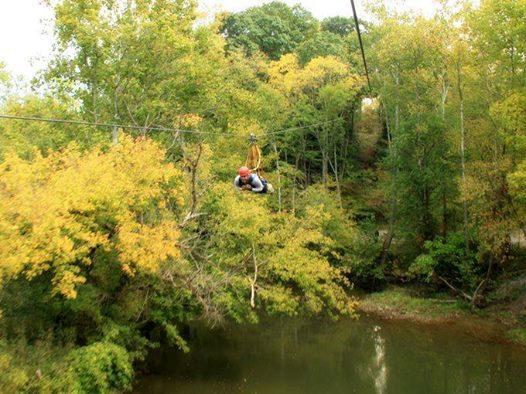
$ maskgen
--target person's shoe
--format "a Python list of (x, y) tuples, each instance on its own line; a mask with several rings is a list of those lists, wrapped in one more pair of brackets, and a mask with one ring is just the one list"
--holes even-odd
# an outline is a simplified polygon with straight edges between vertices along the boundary
[(271, 194), (275, 192), (274, 188), (273, 188), (272, 184), (268, 183), (267, 184), (267, 192)]

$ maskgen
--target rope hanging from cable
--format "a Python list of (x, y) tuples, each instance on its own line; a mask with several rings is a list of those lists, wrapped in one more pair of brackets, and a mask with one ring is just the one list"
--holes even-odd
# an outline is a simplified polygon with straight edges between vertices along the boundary
[(245, 166), (249, 168), (252, 172), (259, 173), (261, 164), (261, 150), (257, 144), (257, 140), (254, 134), (251, 134), (249, 139), (250, 143), (249, 151), (248, 152), (246, 161)]

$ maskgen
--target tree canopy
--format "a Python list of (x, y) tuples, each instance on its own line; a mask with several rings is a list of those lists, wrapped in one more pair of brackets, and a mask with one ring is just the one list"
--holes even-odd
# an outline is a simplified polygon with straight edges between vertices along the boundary
[(280, 1), (274, 1), (258, 7), (253, 7), (242, 12), (225, 16), (220, 30), (226, 38), (228, 50), (242, 49), (246, 55), (251, 55), (260, 50), (272, 60), (278, 60), (282, 55), (292, 52), (302, 42), (316, 32), (319, 22), (306, 10), (298, 5), (290, 7)]
[[(508, 280), (524, 280), (523, 238), (526, 234), (526, 40), (526, 3), (522, 0), (482, 0), (477, 8), (462, 0), (454, 8), (443, 2), (432, 18), (391, 9), (383, 1), (372, 1), (363, 35), (373, 90), (368, 90), (351, 18), (335, 17), (320, 21), (304, 8), (276, 2), (202, 20), (194, 0), (59, 0), (48, 3), (53, 11), (54, 51), (32, 94), (14, 94), (9, 87), (10, 79), (0, 63), (1, 113), (17, 117), (71, 119), (83, 125), (10, 119), (0, 121), (0, 391), (107, 392), (131, 389), (134, 365), (151, 349), (168, 343), (188, 352), (186, 329), (197, 320), (212, 326), (226, 320), (255, 323), (263, 316), (327, 316), (334, 319), (354, 314), (357, 306), (351, 288), (378, 289), (391, 284), (414, 285), (426, 292), (450, 293), (476, 309), (492, 303)], [(232, 184), (238, 168), (244, 164), (252, 132), (263, 152), (261, 175), (274, 185), (276, 194), (262, 195), (237, 191)], [(34, 377), (35, 355), (40, 355), (41, 378)]]

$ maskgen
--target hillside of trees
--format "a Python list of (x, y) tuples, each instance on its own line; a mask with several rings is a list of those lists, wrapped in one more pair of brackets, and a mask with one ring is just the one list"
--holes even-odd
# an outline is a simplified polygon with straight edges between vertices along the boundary
[[(276, 1), (240, 12), (203, 19), (194, 0), (55, 0), (48, 5), (54, 9), (54, 48), (49, 64), (32, 83), (32, 94), (18, 94), (12, 78), (0, 66), (0, 114), (129, 126), (133, 128), (0, 119), (0, 390), (7, 392), (107, 392), (132, 389), (134, 366), (152, 349), (170, 344), (188, 352), (183, 329), (192, 321), (255, 323), (262, 316), (328, 316), (333, 319), (357, 313), (352, 289), (379, 290), (392, 283), (420, 286), (430, 292), (449, 292), (477, 310), (495, 302), (514, 301), (526, 303), (526, 87), (526, 2), (522, 0), (482, 0), (478, 8), (468, 1), (444, 2), (434, 18), (394, 11), (379, 1), (370, 6), (370, 20), (361, 22), (372, 87), (368, 88), (352, 18), (337, 17), (318, 21), (308, 10)], [(263, 174), (276, 188), (276, 194), (239, 193), (232, 184), (238, 168), (244, 164), (252, 132), (263, 150)], [(525, 311), (517, 319), (526, 324)]]

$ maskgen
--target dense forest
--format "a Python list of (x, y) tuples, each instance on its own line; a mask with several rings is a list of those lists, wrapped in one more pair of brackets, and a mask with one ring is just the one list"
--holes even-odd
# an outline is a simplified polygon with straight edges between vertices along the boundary
[[(308, 10), (276, 1), (240, 12), (210, 16), (199, 14), (195, 0), (49, 0), (53, 12), (54, 49), (47, 66), (32, 82), (32, 94), (18, 94), (13, 78), (0, 68), (0, 113), (11, 116), (83, 121), (77, 124), (0, 118), (0, 390), (4, 392), (106, 392), (131, 389), (135, 366), (154, 348), (171, 345), (189, 351), (184, 332), (190, 322), (200, 320), (212, 326), (227, 320), (255, 324), (261, 316), (327, 316), (334, 319), (357, 313), (355, 290), (378, 291), (391, 284), (417, 286), (430, 293), (448, 292), (476, 311), (496, 302), (525, 299), (526, 167), (526, 0), (482, 0), (477, 8), (468, 1), (443, 1), (434, 18), (396, 11), (379, 1), (373, 3), (361, 26), (372, 86), (368, 86), (352, 18), (338, 17), (317, 20)], [(239, 193), (232, 184), (238, 168), (245, 163), (251, 133), (262, 150), (263, 175), (275, 186), (275, 194)], [(516, 319), (526, 325), (524, 308)], [(122, 127), (93, 126), (88, 122)]]

